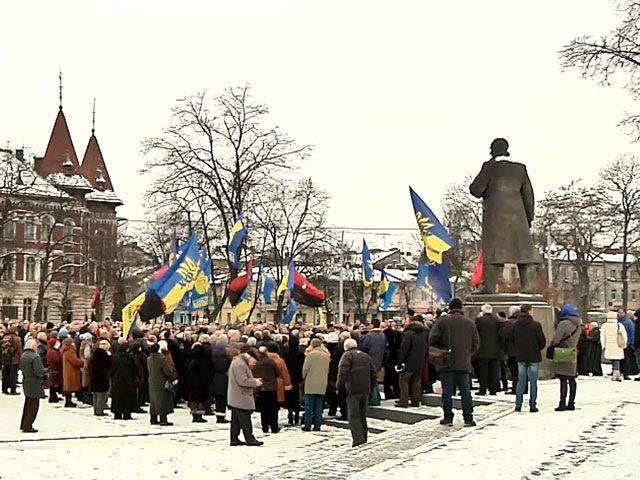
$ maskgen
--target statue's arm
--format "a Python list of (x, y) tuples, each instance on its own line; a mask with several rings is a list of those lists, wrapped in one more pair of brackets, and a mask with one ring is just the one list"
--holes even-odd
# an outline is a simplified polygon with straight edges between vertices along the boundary
[(528, 222), (530, 227), (531, 227), (534, 218), (535, 206), (535, 201), (533, 189), (525, 166), (524, 171), (524, 180), (521, 189), (521, 193)]
[(479, 198), (483, 197), (486, 189), (488, 185), (490, 179), (489, 168), (488, 169), (490, 161), (484, 163), (480, 172), (473, 181), (470, 186), (470, 192), (474, 197)]

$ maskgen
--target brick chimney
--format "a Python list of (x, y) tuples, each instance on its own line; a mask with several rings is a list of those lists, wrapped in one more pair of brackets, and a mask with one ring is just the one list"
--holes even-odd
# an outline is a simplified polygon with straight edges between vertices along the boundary
[(70, 158), (69, 153), (67, 153), (65, 162), (62, 164), (63, 168), (63, 172), (65, 176), (69, 176), (73, 175), (74, 166), (73, 163)]
[(15, 154), (16, 159), (22, 162), (24, 162), (24, 149), (16, 149)]

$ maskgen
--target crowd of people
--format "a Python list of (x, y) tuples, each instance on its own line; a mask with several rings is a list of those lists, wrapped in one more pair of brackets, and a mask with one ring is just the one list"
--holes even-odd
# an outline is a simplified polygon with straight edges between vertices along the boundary
[(496, 395), (500, 392), (515, 395), (515, 411), (522, 411), (525, 392), (529, 394), (529, 412), (537, 412), (537, 375), (544, 354), (551, 360), (560, 388), (558, 411), (575, 410), (578, 375), (602, 376), (602, 357), (612, 363), (612, 380), (621, 381), (636, 373), (640, 352), (640, 310), (630, 317), (625, 310), (609, 313), (605, 324), (583, 322), (574, 306), (565, 305), (559, 312), (549, 348), (541, 324), (533, 318), (531, 305), (521, 305), (495, 314), (491, 305), (484, 305), (479, 316), (473, 320), (465, 317), (462, 300), (453, 299), (446, 310), (421, 315), (409, 310), (403, 322), (372, 320), (371, 324), (283, 325), (256, 323), (234, 327), (216, 325), (156, 323), (145, 324), (129, 338), (121, 337), (121, 325), (115, 322), (28, 323), (8, 322), (0, 326), (3, 394), (18, 395), (18, 371), (22, 372), (22, 392), (25, 396), (20, 428), (24, 433), (35, 432), (33, 425), (46, 388), (50, 404), (64, 401), (64, 408), (75, 408), (78, 402), (92, 405), (95, 417), (107, 416), (108, 409), (115, 420), (131, 420), (135, 414), (148, 414), (151, 425), (170, 426), (169, 416), (186, 402), (194, 423), (203, 423), (215, 415), (216, 423), (230, 423), (230, 445), (262, 446), (253, 432), (251, 413), (259, 410), (262, 433), (280, 433), (279, 409), (287, 410), (287, 426), (301, 426), (303, 431), (321, 431), (325, 408), (328, 416), (348, 421), (355, 447), (368, 441), (367, 408), (380, 404), (382, 398), (395, 399), (397, 408), (419, 407), (424, 393), (441, 392), (443, 413), (442, 425), (453, 425), (453, 394), (461, 394), (464, 426), (475, 426), (471, 393), (472, 372), (478, 377), (478, 395)]

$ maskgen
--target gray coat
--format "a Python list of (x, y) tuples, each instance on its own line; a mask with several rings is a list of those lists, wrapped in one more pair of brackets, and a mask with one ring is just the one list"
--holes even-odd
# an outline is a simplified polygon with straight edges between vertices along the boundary
[(21, 357), (19, 365), (23, 375), (23, 382), (22, 386), (25, 396), (31, 398), (46, 398), (43, 386), (43, 382), (45, 377), (45, 372), (41, 357), (40, 357), (36, 351), (29, 349), (25, 349)]
[(257, 379), (253, 377), (251, 370), (245, 358), (245, 354), (240, 354), (232, 360), (228, 373), (229, 382), (227, 393), (227, 404), (231, 407), (243, 410), (255, 410), (254, 390), (258, 385)]
[(540, 263), (539, 255), (534, 247), (530, 227), (533, 220), (535, 203), (533, 190), (527, 172), (526, 167), (522, 164), (504, 160), (498, 161), (493, 159), (484, 163), (480, 172), (470, 187), (471, 194), (478, 198), (483, 198), (482, 247), (485, 264), (501, 264), (510, 263), (525, 264)]
[[(555, 347), (570, 348), (576, 348), (581, 335), (581, 319), (577, 317), (570, 316), (561, 318), (558, 324), (553, 338), (550, 345)], [(574, 377), (577, 375), (577, 362), (569, 362), (565, 363), (553, 363), (554, 374), (563, 376)]]
[(170, 367), (164, 355), (159, 352), (151, 354), (147, 360), (147, 364), (149, 373), (149, 394), (150, 404), (149, 413), (152, 415), (167, 415), (173, 412), (174, 401), (173, 394), (165, 389), (165, 382), (174, 380), (174, 373)]

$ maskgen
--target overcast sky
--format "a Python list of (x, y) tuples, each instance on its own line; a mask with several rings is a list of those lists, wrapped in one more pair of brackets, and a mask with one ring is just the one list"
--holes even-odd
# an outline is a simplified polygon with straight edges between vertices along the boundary
[(1, 2), (0, 7), (0, 145), (27, 146), (37, 155), (43, 155), (58, 107), (58, 69), (63, 71), (64, 109), (78, 155), (81, 159), (90, 134), (92, 98), (97, 97), (97, 135), (115, 188), (126, 203), (118, 212), (130, 218), (143, 218), (142, 197), (148, 181), (135, 173), (145, 162), (139, 148), (143, 138), (159, 134), (176, 99), (206, 88), (217, 92), (230, 85), (251, 83), (256, 97), (270, 106), (273, 122), (301, 142), (315, 145), (315, 152), (304, 170), (332, 195), (330, 218), (333, 225), (371, 227), (411, 227), (415, 226), (407, 187), (411, 184), (438, 213), (441, 194), (447, 185), (479, 170), (494, 136), (504, 136), (510, 141), (513, 159), (527, 164), (538, 199), (544, 191), (577, 177), (592, 179), (600, 167), (620, 153), (638, 150), (616, 124), (633, 104), (622, 90), (600, 87), (574, 73), (560, 73), (557, 50), (577, 34), (604, 34), (617, 23), (608, 0), (540, 0), (533, 2), (494, 0), (389, 2), (363, 1), (164, 1), (138, 0), (94, 2), (84, 1)]

